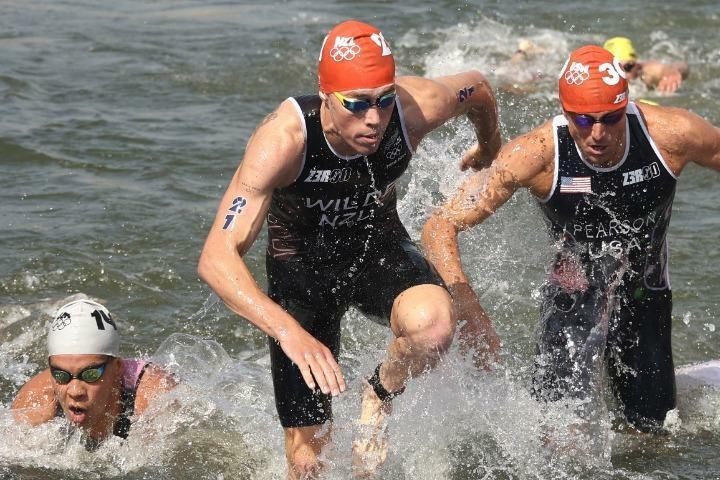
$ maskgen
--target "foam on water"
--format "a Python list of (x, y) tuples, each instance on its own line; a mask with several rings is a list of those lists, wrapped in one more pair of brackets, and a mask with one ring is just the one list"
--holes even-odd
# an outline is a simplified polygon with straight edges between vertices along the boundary
[[(13, 473), (43, 471), (50, 478), (61, 474), (66, 478), (146, 478), (216, 478), (224, 474), (236, 478), (285, 478), (285, 465), (282, 435), (275, 412), (267, 351), (250, 349), (231, 358), (217, 342), (185, 334), (171, 334), (151, 358), (154, 362), (164, 365), (182, 381), (178, 388), (153, 405), (135, 425), (126, 441), (113, 437), (93, 452), (86, 451), (83, 437), (62, 419), (34, 428), (14, 424), (8, 405), (0, 408), (0, 436), (7, 439), (0, 447), (0, 465), (12, 465)], [(490, 373), (478, 370), (453, 348), (436, 369), (410, 383), (405, 394), (397, 398), (388, 426), (391, 447), (389, 461), (380, 472), (381, 478), (520, 478), (527, 479), (612, 477), (619, 472), (611, 466), (611, 455), (637, 448), (635, 441), (625, 438), (615, 441), (608, 416), (599, 419), (589, 435), (572, 433), (574, 426), (583, 422), (575, 415), (576, 404), (560, 402), (544, 407), (529, 395), (525, 359), (508, 357)], [(346, 317), (343, 332), (345, 342), (341, 360), (350, 389), (335, 401), (334, 438), (323, 456), (329, 466), (326, 479), (344, 479), (350, 475), (350, 446), (355, 435), (363, 377), (370, 372), (392, 337), (389, 331), (352, 310)], [(717, 364), (708, 364), (704, 368), (680, 369), (678, 377), (681, 398), (674, 436), (701, 431), (719, 432), (720, 426), (720, 391), (706, 380), (717, 374)], [(0, 357), (7, 366), (30, 367), (5, 350)], [(25, 307), (27, 311), (53, 311), (63, 300)], [(629, 473), (622, 478), (646, 478)], [(693, 388), (685, 381), (694, 378)]]

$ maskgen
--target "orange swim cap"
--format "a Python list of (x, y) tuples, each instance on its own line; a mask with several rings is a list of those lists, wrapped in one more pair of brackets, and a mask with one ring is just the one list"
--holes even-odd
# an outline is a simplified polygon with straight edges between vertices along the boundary
[(354, 20), (349, 20), (336, 25), (326, 36), (321, 49), (318, 72), (320, 90), (326, 93), (360, 89), (370, 89), (393, 83), (395, 78), (395, 65), (393, 56), (380, 30), (371, 25)]
[(561, 71), (559, 79), (559, 94), (563, 108), (567, 111), (581, 113), (591, 113), (616, 110), (626, 106), (628, 101), (628, 85), (625, 72), (616, 58), (608, 51), (598, 46), (588, 45), (577, 49), (571, 53)]

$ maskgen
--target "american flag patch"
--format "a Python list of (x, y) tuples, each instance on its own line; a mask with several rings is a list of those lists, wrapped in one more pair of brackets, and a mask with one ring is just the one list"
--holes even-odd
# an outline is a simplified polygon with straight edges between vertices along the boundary
[(562, 176), (560, 184), (560, 193), (592, 193), (591, 182), (591, 177), (568, 177)]

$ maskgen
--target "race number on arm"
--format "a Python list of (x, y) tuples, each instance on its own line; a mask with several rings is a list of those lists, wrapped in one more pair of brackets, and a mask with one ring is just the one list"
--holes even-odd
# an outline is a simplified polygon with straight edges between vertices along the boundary
[(296, 320), (264, 293), (258, 285), (243, 258), (254, 242), (264, 222), (275, 188), (291, 184), (299, 174), (305, 142), (302, 120), (292, 101), (286, 100), (261, 123), (249, 141), (243, 159), (222, 199), (201, 254), (198, 266), (198, 274), (215, 292), (229, 308), (248, 320), (278, 342), (285, 353), (299, 368), (309, 388), (314, 389), (317, 384), (324, 393), (338, 394), (346, 388), (339, 366), (328, 348), (305, 331)]
[(405, 118), (411, 143), (414, 149), (424, 136), (450, 119), (460, 115), (467, 115), (473, 126), (478, 142), (471, 156), (466, 156), (461, 166), (463, 170), (469, 167), (479, 169), (488, 164), (495, 156), (500, 148), (501, 142), (495, 97), (489, 84), (483, 75), (475, 70), (430, 80), (419, 77), (400, 77), (397, 81), (398, 90), (405, 113)]

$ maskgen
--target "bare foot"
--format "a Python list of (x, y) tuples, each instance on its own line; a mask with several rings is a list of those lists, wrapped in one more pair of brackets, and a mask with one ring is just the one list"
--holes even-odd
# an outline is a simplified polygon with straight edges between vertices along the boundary
[(371, 386), (366, 382), (364, 386), (360, 418), (357, 422), (358, 428), (357, 437), (353, 442), (353, 473), (356, 478), (370, 478), (386, 462), (388, 446), (386, 433), (387, 425), (387, 419), (392, 411), (392, 404), (388, 402), (381, 402)]

